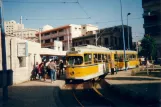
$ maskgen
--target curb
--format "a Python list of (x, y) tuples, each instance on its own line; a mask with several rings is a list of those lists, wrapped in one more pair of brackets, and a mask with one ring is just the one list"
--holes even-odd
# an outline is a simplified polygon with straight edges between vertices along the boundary
[(111, 90), (111, 91), (115, 91), (113, 92), (118, 95), (118, 94), (122, 96), (123, 96), (124, 99), (128, 100), (137, 104), (151, 106), (149, 105), (159, 104), (160, 102), (160, 101), (154, 98), (149, 98), (142, 94), (126, 88), (113, 85), (109, 83), (104, 80), (104, 81), (101, 82), (101, 83), (106, 90), (107, 88)]

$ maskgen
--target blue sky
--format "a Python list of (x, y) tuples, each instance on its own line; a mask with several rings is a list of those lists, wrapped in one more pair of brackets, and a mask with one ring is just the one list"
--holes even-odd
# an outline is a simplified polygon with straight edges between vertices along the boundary
[[(30, 3), (8, 2), (4, 2), (3, 7), (4, 5), (4, 16), (5, 20), (14, 20), (18, 23), (21, 15), (24, 19), (40, 19), (38, 20), (23, 20), (23, 24), (25, 25), (25, 28), (35, 28), (37, 29), (47, 24), (51, 25), (54, 27), (56, 27), (68, 24), (93, 24), (98, 26), (100, 28), (109, 27), (118, 25), (122, 25), (121, 24), (120, 18), (121, 20), (120, 11), (120, 0), (79, 0), (79, 2), (87, 13), (88, 13), (88, 15), (84, 12), (82, 8), (76, 3), (65, 3), (67, 4), (61, 3)], [(129, 25), (132, 26), (133, 38), (134, 42), (135, 41), (139, 39), (143, 36), (144, 31), (143, 26), (143, 20), (142, 16), (143, 12), (142, 5), (142, 0), (122, 0), (123, 12), (124, 24), (128, 24), (127, 23), (126, 17), (128, 12), (132, 13), (129, 17)], [(76, 0), (7, 0), (10, 1), (25, 1), (38, 2), (43, 1), (41, 2), (53, 1), (57, 2), (66, 1), (78, 1)], [(87, 17), (91, 17), (91, 19), (70, 19), (73, 18), (89, 18)], [(69, 19), (67, 20), (56, 20), (58, 19)], [(101, 22), (103, 23), (98, 23), (96, 24), (96, 22)], [(107, 22), (109, 21), (115, 21), (113, 22)], [(41, 19), (46, 19), (44, 20), (39, 20)]]

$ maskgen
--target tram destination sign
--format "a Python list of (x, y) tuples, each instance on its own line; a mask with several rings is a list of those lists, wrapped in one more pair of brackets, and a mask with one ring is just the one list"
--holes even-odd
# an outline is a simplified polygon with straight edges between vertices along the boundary
[(18, 51), (17, 56), (20, 57), (24, 57), (28, 56), (28, 46), (27, 42), (22, 42), (24, 43), (18, 43), (17, 47)]

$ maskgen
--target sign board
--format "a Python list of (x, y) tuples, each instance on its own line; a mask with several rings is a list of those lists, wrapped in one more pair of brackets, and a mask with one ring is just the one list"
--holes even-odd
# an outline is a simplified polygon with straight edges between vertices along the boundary
[(25, 43), (18, 43), (18, 48), (17, 46), (18, 50), (17, 56), (20, 57), (24, 57), (28, 56), (28, 46), (27, 42), (23, 42)]

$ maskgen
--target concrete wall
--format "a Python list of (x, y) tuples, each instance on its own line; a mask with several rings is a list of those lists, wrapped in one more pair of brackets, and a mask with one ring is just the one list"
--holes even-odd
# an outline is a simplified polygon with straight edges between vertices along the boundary
[[(32, 68), (33, 70), (34, 60), (34, 55), (35, 57), (35, 62), (39, 62), (40, 64), (41, 60), (40, 54), (41, 52), (41, 48), (39, 43), (32, 42), (16, 38), (6, 37), (6, 49), (7, 65), (7, 69), (12, 69), (13, 71), (13, 83), (15, 84), (20, 83), (26, 81), (27, 81), (30, 79)], [(27, 59), (23, 62), (25, 66), (23, 67), (20, 66), (20, 64), (19, 57), (17, 55), (18, 51), (17, 53), (18, 48), (17, 50), (17, 44), (21, 42), (28, 42), (28, 56), (22, 58)], [(1, 64), (0, 64), (0, 65), (3, 65)], [(3, 62), (0, 62), (1, 63)]]

